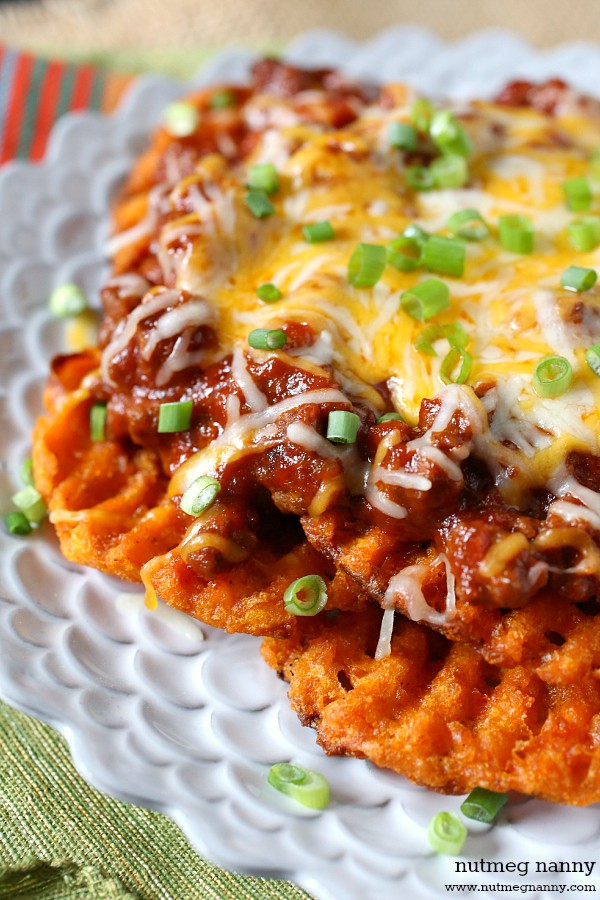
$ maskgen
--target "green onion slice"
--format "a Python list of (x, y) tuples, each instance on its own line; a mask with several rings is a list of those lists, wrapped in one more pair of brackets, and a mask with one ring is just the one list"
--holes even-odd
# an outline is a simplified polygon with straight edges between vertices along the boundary
[(433, 849), (439, 853), (447, 855), (458, 855), (463, 848), (467, 835), (466, 827), (454, 814), (446, 812), (439, 812), (431, 821), (428, 828), (428, 836), (429, 842)]
[(334, 410), (329, 413), (327, 424), (327, 439), (333, 443), (346, 444), (351, 444), (355, 443), (360, 423), (360, 418), (356, 413), (340, 410)]
[(222, 109), (232, 107), (236, 102), (236, 95), (231, 91), (225, 89), (214, 92), (210, 100), (210, 107), (214, 109)]
[(13, 495), (11, 499), (14, 504), (26, 517), (30, 523), (38, 524), (46, 517), (47, 509), (40, 493), (33, 486), (28, 485)]
[(403, 230), (402, 237), (407, 237), (415, 240), (423, 245), (429, 240), (430, 234), (420, 226), (414, 223), (412, 223)]
[(54, 288), (51, 293), (49, 299), (49, 307), (51, 312), (56, 316), (60, 318), (71, 318), (79, 315), (88, 309), (88, 302), (85, 294), (79, 286), (73, 283), (65, 283)]
[(251, 347), (255, 349), (270, 350), (276, 350), (280, 349), (286, 344), (287, 338), (286, 333), (280, 329), (271, 329), (273, 330), (259, 328), (252, 331), (248, 336), (248, 342)]
[(421, 331), (415, 341), (415, 349), (427, 355), (438, 356), (433, 346), (434, 342), (441, 339), (446, 339), (451, 346), (460, 349), (465, 349), (470, 341), (469, 337), (460, 323), (452, 323), (444, 325), (436, 324), (431, 324)]
[(282, 293), (277, 286), (272, 283), (266, 283), (259, 286), (256, 291), (257, 295), (263, 302), (270, 303), (275, 302), (283, 297)]
[(600, 377), (600, 342), (591, 346), (585, 353), (585, 359), (589, 367), (596, 375)]
[(221, 490), (221, 486), (218, 480), (209, 476), (200, 476), (191, 483), (182, 496), (180, 502), (180, 508), (185, 512), (192, 516), (197, 517), (212, 505), (217, 496)]
[(325, 582), (321, 576), (310, 574), (295, 580), (285, 590), (283, 598), (285, 608), (289, 613), (299, 616), (315, 616), (325, 608), (327, 601), (327, 588)]
[(107, 414), (107, 408), (106, 404), (94, 404), (90, 409), (89, 417), (90, 429), (90, 438), (92, 442), (103, 441), (105, 438), (105, 430)]
[(592, 204), (592, 193), (588, 180), (582, 177), (574, 178), (564, 181), (562, 185), (565, 196), (567, 207), (570, 211), (580, 212), (589, 210)]
[(469, 175), (467, 163), (464, 157), (456, 154), (443, 156), (433, 161), (430, 166), (430, 172), (433, 177), (434, 183), (437, 188), (448, 189), (464, 187), (468, 180)]
[(471, 372), (473, 360), (471, 356), (463, 347), (451, 346), (440, 367), (440, 378), (446, 384), (456, 383), (457, 384), (462, 384), (466, 382)]
[(414, 102), (411, 108), (410, 117), (413, 124), (417, 130), (424, 133), (429, 131), (430, 125), (434, 112), (434, 108), (430, 101), (424, 98), (417, 98)]
[(385, 269), (387, 258), (387, 252), (384, 246), (375, 244), (359, 243), (350, 258), (348, 265), (348, 281), (355, 287), (361, 288), (372, 287), (379, 281)]
[(166, 107), (164, 115), (164, 125), (169, 134), (174, 137), (186, 137), (192, 135), (196, 130), (200, 121), (200, 116), (197, 107), (191, 103), (182, 101), (180, 102), (173, 102)]
[(390, 124), (388, 132), (388, 139), (391, 146), (403, 150), (413, 151), (417, 149), (418, 139), (417, 131), (414, 126), (408, 123), (394, 121)]
[(521, 254), (528, 254), (532, 252), (534, 248), (534, 241), (535, 237), (533, 223), (528, 217), (522, 215), (512, 214), (500, 216), (498, 225), (499, 231), (499, 240), (503, 247), (511, 252)]
[(450, 292), (448, 286), (439, 279), (430, 278), (403, 292), (400, 296), (400, 303), (405, 312), (418, 321), (426, 321), (450, 305)]
[(489, 227), (481, 215), (478, 210), (469, 208), (455, 212), (449, 218), (447, 222), (447, 227), (455, 236), (468, 241), (480, 241), (486, 238), (490, 233)]
[(318, 222), (304, 226), (302, 230), (305, 240), (311, 243), (317, 243), (331, 240), (335, 238), (335, 232), (331, 224), (328, 220)]
[(491, 824), (509, 799), (507, 793), (500, 793), (477, 787), (472, 790), (460, 807), (461, 811), (465, 817), (488, 824)]
[(596, 283), (598, 276), (596, 270), (572, 265), (565, 269), (561, 276), (561, 284), (563, 288), (574, 291), (586, 291), (591, 289)]
[(405, 177), (407, 182), (412, 189), (418, 191), (424, 191), (433, 190), (436, 185), (433, 172), (430, 168), (415, 165), (406, 167), (405, 172)]
[(33, 461), (31, 457), (27, 457), (21, 464), (19, 471), (19, 475), (21, 482), (25, 485), (34, 486), (33, 465)]
[(271, 194), (276, 192), (279, 187), (279, 178), (278, 173), (275, 167), (272, 163), (263, 163), (252, 166), (249, 171), (248, 180), (248, 187), (253, 190), (262, 191), (266, 194)]
[(390, 421), (400, 421), (404, 422), (403, 417), (399, 413), (395, 412), (389, 412), (384, 414), (377, 419), (376, 424), (384, 423)]
[(393, 239), (388, 243), (387, 252), (387, 259), (390, 264), (400, 271), (411, 271), (416, 269), (422, 264), (423, 256), (423, 241), (403, 234)]
[(473, 151), (473, 144), (466, 130), (450, 110), (442, 110), (435, 113), (432, 118), (429, 131), (433, 141), (442, 152), (447, 155), (469, 156)]
[(423, 260), (425, 268), (438, 274), (460, 277), (464, 274), (466, 258), (466, 243), (459, 239), (433, 235), (424, 246)]
[(275, 213), (275, 208), (263, 190), (249, 190), (244, 197), (244, 202), (256, 219), (260, 219), (268, 217)]
[(25, 513), (19, 510), (20, 511), (13, 511), (7, 514), (4, 519), (7, 530), (10, 534), (23, 536), (31, 533), (32, 527), (30, 522)]
[(589, 252), (595, 249), (600, 243), (600, 217), (596, 216), (588, 216), (570, 223), (567, 230), (567, 234), (568, 240), (572, 247), (580, 252)]
[(158, 433), (175, 433), (188, 430), (190, 426), (193, 404), (191, 400), (185, 401), (172, 402), (160, 404), (159, 410)]
[(287, 795), (303, 806), (313, 809), (321, 809), (327, 806), (330, 794), (328, 781), (324, 776), (316, 772), (297, 765), (286, 763), (279, 763), (272, 766), (268, 775), (268, 783), (278, 791)]
[(540, 396), (546, 398), (553, 398), (561, 395), (568, 390), (572, 382), (573, 374), (571, 365), (567, 359), (559, 355), (546, 355), (536, 366), (533, 375), (533, 383), (536, 393)]
[(592, 176), (596, 179), (600, 177), (600, 146), (596, 146), (592, 151), (590, 158), (590, 164), (591, 172)]

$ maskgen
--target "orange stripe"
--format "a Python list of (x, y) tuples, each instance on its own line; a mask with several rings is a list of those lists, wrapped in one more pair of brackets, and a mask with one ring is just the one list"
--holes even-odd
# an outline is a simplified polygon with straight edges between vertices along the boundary
[(102, 102), (102, 112), (109, 112), (113, 111), (117, 105), (124, 91), (129, 85), (134, 77), (130, 75), (110, 74), (106, 80)]
[(71, 100), (71, 109), (78, 110), (90, 108), (89, 107), (94, 75), (94, 67), (89, 65), (84, 65), (77, 69), (76, 77)]
[(3, 145), (0, 151), (0, 163), (9, 160), (15, 155), (25, 114), (27, 94), (35, 61), (31, 55), (23, 54), (18, 60), (13, 81), (12, 96), (8, 104), (6, 120), (6, 128)]
[(40, 160), (44, 153), (49, 132), (55, 120), (57, 107), (63, 75), (66, 67), (63, 62), (53, 62), (48, 65), (46, 76), (40, 94), (37, 119), (35, 125), (30, 151), (30, 158), (34, 160)]

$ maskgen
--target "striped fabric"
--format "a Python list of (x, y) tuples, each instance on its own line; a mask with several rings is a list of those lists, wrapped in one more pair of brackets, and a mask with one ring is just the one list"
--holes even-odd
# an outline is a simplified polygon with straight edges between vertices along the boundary
[(108, 112), (115, 107), (131, 76), (113, 73), (91, 65), (77, 65), (41, 59), (21, 51), (0, 45), (0, 164), (14, 158), (38, 160), (43, 156), (49, 133), (56, 119), (67, 111), (86, 109)]

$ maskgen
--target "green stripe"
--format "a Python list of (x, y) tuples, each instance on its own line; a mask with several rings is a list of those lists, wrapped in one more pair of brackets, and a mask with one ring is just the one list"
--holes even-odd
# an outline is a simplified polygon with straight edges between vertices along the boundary
[(38, 59), (35, 62), (30, 82), (27, 93), (26, 105), (16, 153), (16, 158), (25, 158), (29, 157), (31, 143), (35, 130), (36, 125), (41, 86), (47, 70), (47, 62)]
[(93, 110), (98, 110), (102, 109), (102, 102), (104, 91), (106, 78), (106, 74), (104, 70), (96, 66), (94, 73), (91, 92), (90, 95), (89, 108)]
[(69, 111), (71, 102), (76, 72), (76, 66), (70, 65), (65, 69), (61, 85), (59, 99), (56, 111), (56, 118)]

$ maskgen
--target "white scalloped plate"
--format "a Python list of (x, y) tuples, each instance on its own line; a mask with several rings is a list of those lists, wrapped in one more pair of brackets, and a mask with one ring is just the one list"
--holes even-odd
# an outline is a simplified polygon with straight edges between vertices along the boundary
[[(113, 795), (161, 809), (173, 816), (202, 854), (234, 870), (287, 876), (322, 900), (392, 900), (400, 895), (415, 900), (446, 896), (445, 883), (468, 881), (479, 884), (551, 884), (549, 875), (455, 874), (455, 860), (430, 853), (425, 827), (435, 811), (459, 808), (460, 798), (442, 798), (363, 761), (327, 758), (288, 708), (285, 687), (260, 660), (257, 640), (242, 636), (230, 637), (204, 627), (205, 641), (195, 623), (161, 607), (157, 614), (117, 600), (123, 584), (66, 562), (59, 553), (50, 527), (27, 539), (0, 534), (0, 692), (9, 702), (56, 725), (68, 738), (77, 767), (91, 782)], [(41, 389), (51, 354), (64, 349), (64, 325), (52, 320), (45, 307), (51, 285), (74, 280), (94, 295), (105, 270), (102, 253), (110, 194), (131, 164), (166, 102), (180, 94), (182, 86), (158, 77), (140, 78), (115, 116), (71, 115), (57, 123), (43, 164), (10, 163), (0, 174), (0, 236), (0, 495), (4, 509), (18, 485), (18, 465), (28, 452), (32, 424), (41, 407)], [(508, 78), (563, 76), (580, 89), (598, 94), (600, 87), (600, 49), (591, 45), (569, 45), (541, 54), (506, 32), (487, 32), (450, 46), (416, 27), (385, 31), (367, 44), (354, 44), (332, 33), (310, 32), (294, 42), (286, 56), (301, 63), (337, 65), (360, 77), (408, 80), (430, 94), (456, 97), (492, 95)], [(462, 859), (506, 861), (593, 860), (600, 854), (600, 808), (570, 809), (530, 800), (510, 805), (495, 829), (473, 828)], [(319, 814), (296, 811), (263, 785), (271, 763), (289, 759), (323, 772), (332, 783), (331, 807)], [(198, 83), (244, 79), (251, 57), (246, 51), (233, 50), (217, 57), (204, 71)], [(565, 875), (554, 881), (581, 887), (594, 879)]]

